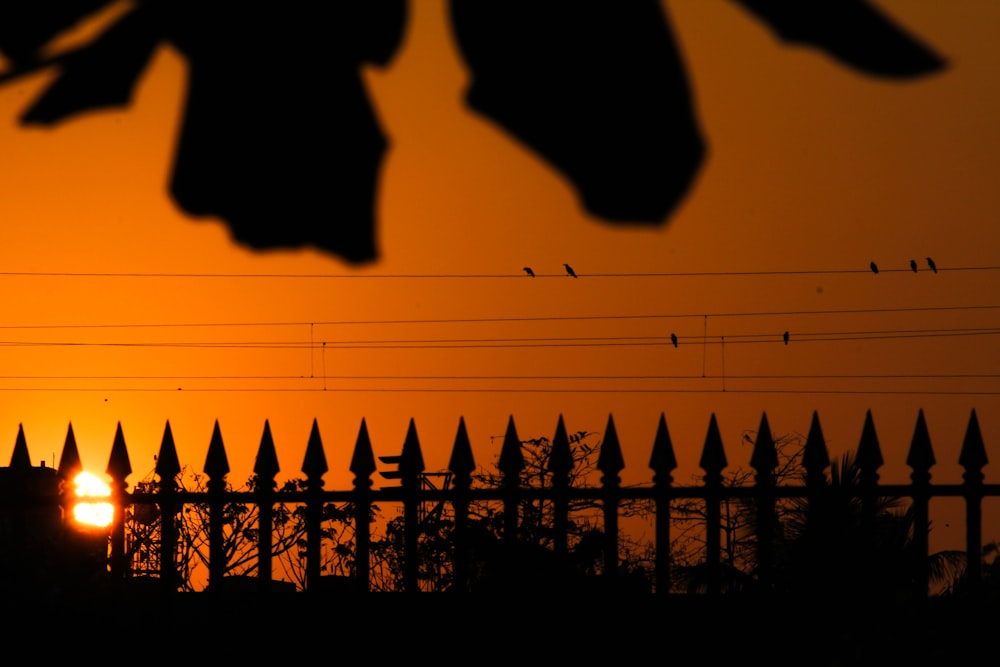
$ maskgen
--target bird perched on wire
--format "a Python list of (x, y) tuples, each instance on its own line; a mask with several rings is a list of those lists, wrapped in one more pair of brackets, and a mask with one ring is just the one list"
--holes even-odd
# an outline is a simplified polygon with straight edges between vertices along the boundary
[(785, 331), (783, 335), (783, 340), (785, 345), (787, 345), (789, 341), (789, 332)]
[(870, 261), (870, 267), (871, 271), (875, 274), (879, 274), (879, 269), (877, 265), (873, 260), (871, 263)]
[(937, 269), (936, 265), (934, 261), (931, 257), (927, 257), (925, 258), (930, 269), (935, 273), (937, 273)]
[(572, 267), (568, 264), (564, 264), (564, 267), (568, 275), (575, 278), (578, 277)]
[(531, 267), (524, 267), (523, 269), (527, 275), (531, 277), (535, 277), (535, 274)]
[(913, 272), (917, 272), (918, 271), (918, 267), (916, 261), (912, 258), (909, 263), (910, 267)]
[(672, 344), (676, 349), (678, 346), (678, 339), (676, 335), (677, 334), (671, 333), (671, 336), (670, 336)]

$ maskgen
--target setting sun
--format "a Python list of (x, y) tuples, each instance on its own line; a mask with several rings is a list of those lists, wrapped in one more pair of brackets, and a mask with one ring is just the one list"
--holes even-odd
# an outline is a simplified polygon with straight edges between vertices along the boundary
[(111, 492), (110, 486), (93, 474), (85, 471), (78, 474), (74, 479), (75, 494), (81, 501), (76, 503), (73, 508), (73, 518), (77, 523), (89, 526), (104, 527), (110, 525), (113, 519), (114, 511), (113, 504), (105, 500), (86, 500), (93, 499), (110, 498)]

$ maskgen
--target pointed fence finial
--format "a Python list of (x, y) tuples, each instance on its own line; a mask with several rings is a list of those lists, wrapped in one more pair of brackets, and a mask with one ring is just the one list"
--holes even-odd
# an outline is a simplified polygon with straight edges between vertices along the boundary
[(368, 479), (376, 469), (375, 459), (371, 442), (365, 419), (362, 418), (349, 469), (354, 474), (356, 479)]
[(919, 409), (914, 433), (906, 461), (907, 465), (916, 472), (928, 472), (936, 463), (923, 411)]
[(609, 414), (606, 429), (600, 447), (600, 451), (597, 463), (597, 467), (605, 476), (610, 477), (616, 476), (625, 466), (622, 452), (612, 414)]
[(571, 470), (573, 465), (572, 454), (563, 416), (564, 415), (560, 414), (558, 420), (555, 434), (552, 443), (552, 447), (548, 467), (549, 470), (556, 474), (568, 474)]
[(71, 423), (70, 423), (58, 466), (58, 476), (65, 480), (72, 480), (78, 473), (82, 471), (82, 464), (77, 445), (74, 432)]
[(31, 468), (31, 460), (26, 443), (26, 439), (24, 433), (23, 424), (19, 424), (18, 432), (10, 461), (10, 468), (16, 469)]
[(664, 414), (661, 412), (653, 445), (649, 466), (655, 473), (655, 477), (663, 477), (671, 482), (671, 472), (677, 468), (677, 462)]
[(280, 470), (269, 422), (266, 418), (260, 443), (256, 456), (253, 471), (260, 478), (273, 479)]
[(403, 446), (398, 468), (403, 480), (417, 476), (425, 470), (424, 462), (415, 424), (415, 420), (411, 417), (409, 421), (406, 437)]
[(969, 473), (978, 473), (988, 462), (980, 428), (975, 409), (972, 409), (963, 442), (959, 458), (959, 464)]
[(777, 467), (778, 463), (776, 448), (765, 412), (762, 415), (749, 465), (759, 474), (772, 472)]
[(812, 417), (809, 431), (803, 451), (803, 465), (807, 472), (807, 477), (816, 480), (825, 476), (825, 470), (830, 464), (828, 451), (818, 415), (818, 412), (814, 411)]
[(122, 427), (120, 422), (118, 422), (111, 452), (106, 470), (107, 474), (111, 476), (113, 480), (125, 480), (132, 472), (129, 456), (125, 442)]
[(711, 474), (721, 474), (722, 471), (728, 464), (723, 446), (715, 413), (712, 413), (707, 434), (699, 464), (702, 469)]
[(866, 471), (873, 473), (884, 464), (878, 438), (875, 429), (871, 411), (869, 408), (866, 413), (861, 439), (857, 449), (856, 460), (859, 470)]
[(463, 417), (460, 417), (455, 440), (449, 462), (449, 470), (458, 477), (468, 477), (475, 468), (474, 458), (465, 423)]
[(214, 424), (213, 431), (204, 467), (204, 471), (211, 479), (220, 479), (226, 476), (230, 471), (228, 460), (224, 445), (218, 420), (216, 419)]
[(521, 442), (516, 429), (512, 414), (509, 417), (501, 450), (498, 461), (498, 467), (502, 474), (509, 479), (516, 480), (519, 476), (525, 465), (523, 453), (521, 447)]
[(328, 466), (318, 426), (318, 420), (314, 418), (312, 425), (304, 459), (301, 469), (309, 478), (321, 478), (328, 470)]
[(161, 482), (166, 482), (175, 478), (181, 472), (181, 468), (169, 420), (167, 420), (159, 451), (156, 460), (155, 472), (158, 476)]

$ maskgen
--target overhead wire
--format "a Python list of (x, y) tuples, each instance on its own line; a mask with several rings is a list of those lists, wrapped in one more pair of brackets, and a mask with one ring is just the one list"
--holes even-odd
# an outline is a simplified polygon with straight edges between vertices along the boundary
[[(257, 327), (309, 327), (309, 340), (173, 341), (0, 340), (0, 347), (56, 347), (257, 349), (322, 351), (322, 373), (317, 376), (312, 355), (308, 375), (0, 375), (0, 381), (16, 380), (89, 382), (98, 381), (176, 381), (184, 383), (223, 381), (228, 387), (1, 387), (0, 391), (159, 391), (282, 392), (290, 391), (355, 392), (630, 393), (754, 393), (928, 395), (1000, 395), (1000, 390), (976, 388), (898, 389), (779, 388), (715, 387), (538, 387), (525, 384), (538, 381), (623, 382), (698, 380), (709, 382), (836, 380), (899, 382), (923, 381), (996, 380), (1000, 375), (992, 373), (789, 374), (738, 375), (701, 372), (701, 376), (680, 374), (620, 375), (376, 375), (326, 374), (326, 350), (363, 349), (428, 349), (647, 346), (677, 347), (685, 345), (762, 344), (789, 345), (787, 322), (776, 333), (745, 333), (732, 330), (709, 336), (707, 319), (868, 315), (881, 314), (987, 312), (1000, 310), (1000, 303), (856, 308), (752, 310), (670, 313), (622, 313), (492, 317), (274, 321), (93, 323), (89, 324), (1, 324), (5, 331), (191, 329)], [(316, 327), (439, 324), (443, 325), (675, 320), (700, 317), (707, 325), (703, 334), (674, 338), (668, 330), (645, 335), (510, 337), (349, 338), (341, 340), (316, 334)], [(980, 327), (851, 329), (839, 331), (791, 331), (791, 346), (803, 343), (981, 336), (1000, 334), (1000, 327)], [(0, 272), (0, 277), (191, 278), (523, 278), (524, 274), (411, 274), (381, 275), (273, 274)], [(579, 274), (585, 278), (641, 278), (809, 275), (870, 272), (868, 268), (827, 270), (735, 271), (720, 272)], [(328, 382), (386, 382), (521, 382), (521, 387), (356, 387), (328, 386)], [(297, 382), (322, 380), (322, 386), (290, 387), (250, 387), (231, 384), (260, 381)], [(1000, 266), (938, 267), (939, 271), (996, 271)], [(913, 271), (908, 268), (881, 268), (884, 273)], [(567, 273), (549, 274), (534, 272), (537, 277), (565, 277)]]
[(153, 393), (195, 392), (214, 393), (437, 393), (471, 393), (526, 394), (542, 393), (583, 394), (784, 394), (807, 395), (880, 395), (895, 396), (910, 395), (933, 396), (1000, 396), (1000, 390), (944, 390), (938, 389), (916, 390), (886, 390), (818, 388), (774, 389), (719, 387), (715, 388), (686, 388), (666, 387), (644, 388), (596, 388), (574, 387), (549, 388), (527, 387), (508, 388), (492, 387), (487, 388), (467, 387), (436, 388), (430, 387), (413, 388), (401, 387), (374, 388), (368, 387), (298, 387), (294, 388), (222, 387), (6, 387), (0, 386), (0, 392), (26, 392)]
[[(758, 333), (740, 334), (698, 335), (681, 338), (674, 344), (669, 333), (644, 335), (529, 337), (387, 339), (371, 339), (287, 341), (29, 341), (0, 340), (0, 347), (195, 348), (247, 349), (293, 349), (314, 350), (337, 349), (452, 349), (477, 348), (578, 347), (663, 346), (678, 347), (685, 344), (721, 344), (726, 337), (730, 344), (783, 344), (783, 334), (776, 332), (768, 334)], [(943, 329), (858, 330), (837, 332), (803, 332), (795, 334), (796, 343), (929, 338), (964, 336), (988, 336), (1000, 334), (999, 327), (966, 327)]]
[[(690, 374), (635, 374), (511, 375), (438, 374), (434, 375), (354, 374), (295, 375), (283, 374), (228, 375), (149, 374), (111, 375), (90, 374), (66, 375), (40, 374), (36, 375), (2, 374), (0, 380), (200, 380), (312, 380), (320, 378), (331, 380), (384, 380), (388, 381), (409, 380), (609, 380), (716, 379), (721, 379), (721, 374), (694, 375)], [(828, 380), (859, 379), (885, 379), (889, 380), (926, 379), (956, 380), (961, 379), (1000, 379), (1000, 373), (897, 373), (875, 374), (730, 374), (725, 377), (738, 380), (751, 379), (789, 379), (793, 380), (812, 379)]]
[(255, 327), (289, 327), (359, 325), (457, 324), (476, 323), (590, 321), (613, 320), (647, 320), (701, 318), (723, 318), (789, 316), (872, 314), (947, 312), (961, 311), (1000, 310), (1000, 304), (978, 304), (971, 305), (813, 309), (665, 313), (615, 314), (548, 316), (511, 316), (455, 318), (418, 318), (363, 320), (320, 320), (204, 322), (104, 323), (42, 324), (0, 324), (0, 330), (98, 329), (197, 328)]
[[(480, 274), (462, 273), (420, 273), (386, 274), (363, 272), (344, 274), (314, 273), (258, 273), (168, 272), (94, 272), (44, 271), (0, 271), (0, 277), (112, 278), (225, 279), (321, 279), (344, 280), (427, 279), (501, 279), (564, 278), (568, 276), (565, 269), (550, 273), (545, 273), (534, 270), (532, 276), (526, 276), (522, 267), (508, 273), (484, 273)], [(727, 271), (655, 272), (631, 272), (577, 273), (579, 277), (596, 278), (663, 278), (686, 277), (730, 277), (808, 275), (871, 274), (871, 269), (865, 266), (856, 268), (828, 269), (798, 269)], [(994, 265), (976, 266), (937, 266), (933, 273), (958, 272), (1000, 271), (1000, 266)], [(914, 273), (904, 260), (899, 268), (880, 268), (879, 273)], [(919, 273), (933, 272), (928, 267)]]

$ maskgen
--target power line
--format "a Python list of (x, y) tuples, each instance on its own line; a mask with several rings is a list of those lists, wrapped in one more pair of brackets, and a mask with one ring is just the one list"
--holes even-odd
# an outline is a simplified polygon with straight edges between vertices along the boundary
[(716, 318), (872, 314), (945, 312), (962, 311), (1000, 310), (1000, 304), (983, 304), (979, 305), (859, 308), (756, 311), (734, 311), (630, 314), (546, 316), (518, 316), (462, 318), (424, 318), (368, 320), (252, 321), (241, 322), (131, 323), (55, 324), (0, 324), (0, 330), (114, 329), (189, 328), (281, 327), (434, 324), (446, 324), (587, 321), (616, 320), (648, 320), (702, 318), (707, 317)]
[[(0, 271), (0, 277), (97, 278), (218, 279), (309, 279), (338, 280), (439, 279), (527, 279), (522, 268), (508, 273), (470, 274), (393, 274), (251, 273), (213, 273), (205, 272), (185, 273), (163, 272), (56, 272), (34, 271)], [(870, 274), (871, 270), (867, 267), (852, 269), (814, 269), (751, 271), (652, 272), (631, 273), (578, 273), (579, 277), (594, 278), (665, 278), (688, 277), (731, 277), (809, 275)], [(937, 272), (965, 272), (998, 271), (1000, 266), (979, 266), (937, 267)], [(535, 272), (533, 278), (567, 278), (565, 269), (552, 273)], [(881, 268), (879, 273), (914, 273), (904, 261), (902, 268)], [(926, 268), (922, 273), (930, 272)]]
[[(616, 336), (615, 337), (508, 339), (460, 340), (438, 339), (434, 340), (404, 341), (327, 342), (326, 349), (426, 349), (525, 348), (562, 347), (568, 348), (585, 347), (616, 347), (673, 346), (668, 336), (642, 336), (630, 337)], [(795, 341), (804, 343), (929, 338), (994, 335), (1000, 334), (1000, 328), (969, 330), (885, 333), (877, 332), (861, 332), (838, 334), (800, 334)], [(760, 334), (732, 335), (725, 334), (704, 338), (696, 335), (691, 345), (722, 345), (725, 338), (731, 344), (783, 344), (780, 333), (766, 336)]]
[[(360, 374), (288, 375), (275, 374), (255, 375), (185, 375), (181, 374), (163, 375), (22, 375), (0, 375), (0, 380), (196, 380), (315, 380), (319, 379), (340, 380), (405, 381), (412, 380), (437, 381), (474, 380), (478, 381), (531, 380), (655, 380), (722, 379), (722, 374), (694, 374), (643, 374), (513, 375), (410, 375)], [(1000, 373), (916, 373), (852, 374), (725, 374), (726, 379), (741, 380), (859, 380), (928, 380), (1000, 379)]]
[(544, 394), (560, 393), (565, 394), (587, 393), (612, 394), (779, 394), (812, 395), (959, 396), (1000, 396), (1000, 390), (874, 390), (854, 389), (840, 390), (827, 388), (817, 389), (785, 389), (723, 388), (583, 388), (579, 387), (557, 388), (489, 388), (467, 387), (443, 388), (371, 388), (367, 387), (279, 388), (218, 387), (212, 388), (181, 387), (171, 388), (127, 387), (91, 387), (81, 388), (59, 387), (0, 387), (0, 392), (42, 392), (131, 393), (449, 393)]
[[(234, 341), (222, 342), (200, 341), (196, 342), (58, 341), (0, 341), (0, 347), (69, 347), (177, 349), (203, 348), (208, 349), (339, 350), (440, 349), (560, 347), (614, 347), (673, 346), (669, 336), (644, 335), (640, 336), (602, 336), (479, 338), (439, 338), (384, 340), (310, 341)], [(795, 343), (810, 343), (867, 340), (893, 340), (966, 336), (994, 336), (1000, 333), (999, 327), (953, 329), (921, 329), (886, 331), (857, 331), (796, 334)], [(725, 337), (734, 345), (783, 343), (781, 333), (768, 334), (724, 334), (708, 336), (700, 335), (678, 340), (695, 345), (720, 345)]]
[[(669, 335), (570, 337), (523, 337), (455, 338), (334, 340), (316, 341), (230, 341), (224, 342), (202, 341), (183, 342), (169, 341), (138, 342), (106, 341), (0, 341), (0, 347), (53, 347), (227, 349), (285, 349), (308, 350), (343, 349), (438, 349), (547, 347), (674, 346)], [(975, 328), (872, 330), (833, 332), (806, 332), (796, 334), (795, 341), (799, 343), (979, 336), (1000, 334), (999, 327)], [(783, 335), (778, 333), (768, 334), (741, 334), (697, 335), (678, 340), (678, 344), (715, 345), (728, 338), (731, 344), (766, 344), (783, 343)]]

